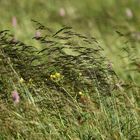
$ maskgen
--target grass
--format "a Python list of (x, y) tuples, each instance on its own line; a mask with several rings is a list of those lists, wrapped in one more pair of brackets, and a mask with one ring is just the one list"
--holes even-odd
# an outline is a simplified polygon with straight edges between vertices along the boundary
[[(26, 0), (20, 1), (15, 0), (15, 2), (7, 1), (0, 2), (0, 16), (3, 19), (0, 24), (0, 63), (1, 67), (0, 74), (0, 130), (0, 139), (4, 140), (7, 139), (32, 139), (34, 140), (43, 139), (52, 140), (50, 139), (91, 140), (138, 140), (140, 136), (139, 132), (140, 128), (139, 122), (140, 104), (139, 100), (140, 86), (139, 49), (139, 8), (138, 1), (123, 2), (120, 0), (117, 1), (107, 0), (105, 4), (102, 0), (70, 1), (48, 0), (48, 2), (31, 0), (30, 3)], [(20, 103), (13, 102), (12, 93), (15, 89), (20, 98)], [(17, 21), (16, 27), (11, 25), (12, 17), (16, 17)], [(59, 10), (61, 7), (65, 9), (65, 16), (60, 15)], [(127, 12), (128, 8), (132, 12), (130, 17)], [(11, 31), (3, 31), (8, 28)], [(39, 30), (40, 34), (35, 36)]]

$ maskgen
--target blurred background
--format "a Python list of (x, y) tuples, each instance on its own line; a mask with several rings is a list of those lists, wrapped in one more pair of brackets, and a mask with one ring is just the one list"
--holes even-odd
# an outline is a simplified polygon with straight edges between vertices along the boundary
[[(138, 58), (140, 53), (138, 47), (140, 39), (140, 30), (139, 32), (140, 26), (140, 0), (29, 0), (21, 0), (23, 1), (15, 0), (0, 0), (0, 30), (7, 29), (11, 30), (15, 34), (16, 38), (20, 39), (28, 43), (32, 43), (35, 45), (32, 39), (35, 33), (34, 25), (31, 19), (37, 20), (44, 25), (57, 30), (65, 25), (74, 27), (73, 28), (77, 31), (86, 35), (90, 35), (94, 36), (98, 40), (100, 44), (104, 49), (104, 53), (113, 63), (116, 71), (122, 78), (127, 79), (134, 79), (136, 82), (139, 81), (139, 71), (136, 75), (135, 71), (130, 72), (130, 66), (128, 69), (128, 63), (129, 65), (132, 58), (133, 60)], [(129, 50), (131, 55), (126, 59), (124, 58), (126, 54), (122, 50), (124, 49)]]

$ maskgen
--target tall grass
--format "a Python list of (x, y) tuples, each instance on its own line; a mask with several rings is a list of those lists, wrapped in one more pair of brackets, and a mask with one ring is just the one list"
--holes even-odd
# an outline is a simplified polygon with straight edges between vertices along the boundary
[[(15, 39), (13, 35), (7, 29), (0, 32), (1, 69), (0, 73), (1, 95), (1, 132), (0, 130), (1, 139), (80, 139), (139, 139), (139, 113), (138, 98), (139, 88), (132, 83), (126, 83), (120, 80), (113, 69), (112, 65), (103, 54), (103, 49), (94, 37), (90, 37), (74, 32), (71, 27), (65, 26), (56, 32), (51, 29), (46, 27), (37, 21), (33, 20), (36, 25), (36, 30), (41, 32), (39, 36), (35, 36), (32, 38), (41, 43), (41, 49), (31, 45), (27, 45), (23, 42)], [(15, 90), (19, 93), (20, 101), (17, 105), (12, 101), (11, 92)]]
[[(53, 0), (43, 1), (19, 1), (15, 0), (14, 2), (10, 1), (0, 1), (0, 14), (1, 18), (0, 27), (0, 108), (0, 139), (30, 139), (50, 139), (93, 140), (138, 140), (140, 136), (139, 114), (140, 110), (140, 99), (139, 95), (140, 91), (139, 54), (139, 3), (137, 0), (133, 1), (123, 1), (119, 0), (115, 1), (109, 0), (105, 2), (102, 0), (97, 0), (57, 1)], [(11, 21), (12, 17), (16, 17), (17, 21), (16, 27), (12, 27)], [(13, 91), (20, 97), (18, 104), (13, 97)], [(65, 10), (65, 16), (61, 16), (59, 12), (60, 7)], [(33, 18), (38, 19), (42, 24), (37, 21), (29, 22)], [(74, 29), (68, 26), (61, 25), (72, 25)], [(96, 38), (90, 36), (90, 34), (94, 35)], [(10, 13), (5, 11), (11, 11)]]

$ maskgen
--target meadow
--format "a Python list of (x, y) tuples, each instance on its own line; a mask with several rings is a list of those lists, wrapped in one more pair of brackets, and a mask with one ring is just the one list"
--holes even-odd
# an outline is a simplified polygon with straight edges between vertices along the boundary
[(5, 0), (0, 2), (0, 95), (0, 140), (93, 140), (140, 140), (140, 51), (139, 47), (140, 41), (140, 1), (138, 0), (85, 0), (29, 0), (31, 1), (23, 0)]

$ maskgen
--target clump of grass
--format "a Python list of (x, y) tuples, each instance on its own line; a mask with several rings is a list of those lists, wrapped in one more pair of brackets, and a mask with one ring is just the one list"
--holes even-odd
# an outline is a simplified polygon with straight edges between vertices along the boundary
[[(15, 40), (8, 30), (0, 31), (0, 62), (2, 67), (0, 73), (0, 79), (1, 101), (3, 113), (0, 117), (4, 125), (2, 125), (1, 136), (3, 138), (10, 135), (16, 139), (28, 139), (32, 138), (53, 139), (134, 139), (138, 138), (138, 113), (136, 109), (136, 105), (132, 103), (130, 98), (126, 94), (125, 90), (119, 82), (119, 80), (109, 61), (102, 54), (103, 49), (102, 48), (94, 37), (88, 37), (73, 31), (71, 27), (65, 26), (56, 32), (38, 22), (33, 20), (37, 26), (35, 30), (39, 30), (41, 34), (38, 36), (32, 37), (41, 44), (41, 48), (37, 48), (34, 46), (25, 44), (21, 41)], [(14, 105), (10, 99), (12, 91), (16, 89), (21, 97), (18, 105)], [(6, 120), (2, 120), (5, 115)], [(126, 106), (130, 103), (130, 106)]]

